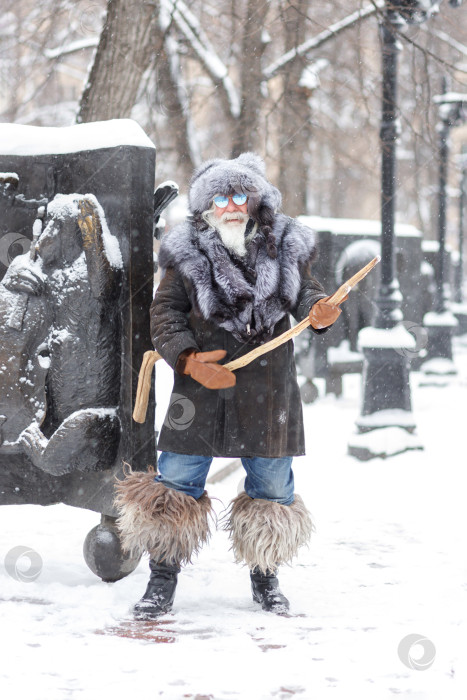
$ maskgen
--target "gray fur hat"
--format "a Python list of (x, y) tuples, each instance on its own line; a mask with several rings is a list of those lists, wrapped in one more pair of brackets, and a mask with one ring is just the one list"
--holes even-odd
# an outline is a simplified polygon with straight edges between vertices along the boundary
[(212, 204), (213, 197), (218, 194), (231, 195), (235, 193), (243, 193), (249, 196), (248, 211), (251, 217), (261, 223), (261, 211), (269, 210), (269, 218), (274, 216), (281, 204), (281, 196), (279, 190), (266, 179), (264, 161), (256, 153), (246, 152), (232, 160), (222, 159), (214, 159), (206, 161), (196, 170), (191, 180), (188, 198), (191, 212), (196, 216), (209, 209)]

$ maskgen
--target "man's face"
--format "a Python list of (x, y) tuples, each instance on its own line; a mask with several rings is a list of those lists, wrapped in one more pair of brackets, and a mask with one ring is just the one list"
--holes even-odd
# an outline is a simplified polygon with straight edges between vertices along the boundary
[(224, 196), (220, 194), (214, 197), (213, 208), (205, 213), (205, 221), (211, 226), (216, 229), (226, 247), (240, 256), (246, 255), (245, 237), (244, 236), (249, 217), (247, 211), (247, 198), (243, 195), (238, 194), (233, 196), (238, 200), (246, 199), (243, 203), (239, 204), (234, 202), (232, 196)]
[(232, 226), (239, 225), (245, 222), (245, 217), (247, 217), (247, 201), (243, 204), (239, 205), (235, 204), (231, 196), (228, 196), (228, 204), (224, 207), (214, 206), (214, 215), (216, 219), (220, 220), (224, 223)]

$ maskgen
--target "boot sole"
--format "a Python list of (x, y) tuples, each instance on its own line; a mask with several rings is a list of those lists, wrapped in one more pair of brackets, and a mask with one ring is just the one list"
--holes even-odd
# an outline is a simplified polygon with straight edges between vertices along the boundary
[(149, 606), (145, 609), (146, 608), (137, 609), (133, 608), (133, 618), (136, 620), (154, 620), (167, 613), (169, 613), (172, 609), (172, 605), (169, 605), (162, 608), (153, 609)]
[(262, 609), (267, 612), (271, 612), (277, 614), (284, 614), (289, 612), (290, 606), (286, 604), (282, 603), (273, 604), (271, 607), (267, 607), (267, 605), (260, 597), (253, 593), (253, 601), (261, 605)]

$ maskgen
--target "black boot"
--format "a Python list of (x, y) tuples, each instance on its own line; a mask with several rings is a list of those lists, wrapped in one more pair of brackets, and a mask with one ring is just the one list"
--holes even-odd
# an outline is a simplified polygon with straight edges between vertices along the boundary
[(177, 582), (177, 576), (180, 571), (180, 566), (176, 565), (167, 565), (150, 559), (149, 564), (151, 573), (149, 582), (146, 590), (141, 600), (137, 602), (133, 609), (135, 619), (140, 620), (151, 620), (171, 610), (175, 594)]
[(271, 573), (263, 574), (256, 568), (250, 572), (253, 597), (254, 601), (262, 605), (263, 610), (279, 614), (286, 613), (289, 609), (289, 602), (280, 590), (277, 575), (277, 570)]

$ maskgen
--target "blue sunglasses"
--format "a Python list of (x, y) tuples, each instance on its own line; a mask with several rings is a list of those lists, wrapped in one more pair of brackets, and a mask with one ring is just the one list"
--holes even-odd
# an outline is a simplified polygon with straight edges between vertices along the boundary
[[(213, 201), (216, 207), (221, 208), (225, 208), (228, 204), (230, 197), (226, 196), (219, 195), (219, 196), (214, 197)], [(247, 195), (241, 194), (236, 193), (231, 197), (234, 204), (240, 206), (244, 204), (247, 200)]]

